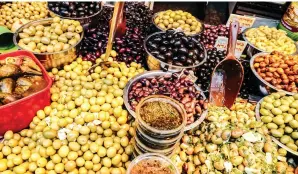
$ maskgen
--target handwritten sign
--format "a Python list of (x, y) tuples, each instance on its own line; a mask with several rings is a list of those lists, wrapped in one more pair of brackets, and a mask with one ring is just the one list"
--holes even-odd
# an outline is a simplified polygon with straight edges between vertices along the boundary
[(228, 26), (229, 28), (230, 23), (235, 19), (237, 19), (241, 28), (242, 31), (247, 28), (248, 28), (252, 27), (255, 21), (255, 17), (247, 16), (238, 15), (234, 14), (231, 14), (226, 24), (226, 26)]
[[(220, 36), (221, 37), (218, 37), (216, 41), (215, 46), (218, 50), (227, 50), (228, 40), (228, 38)], [(242, 54), (247, 44), (247, 42), (243, 41), (237, 40), (235, 52), (235, 57), (240, 58), (240, 57)]]

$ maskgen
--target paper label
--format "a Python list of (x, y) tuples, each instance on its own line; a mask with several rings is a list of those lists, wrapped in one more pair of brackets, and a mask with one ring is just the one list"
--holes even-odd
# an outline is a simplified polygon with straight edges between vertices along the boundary
[[(220, 36), (219, 36), (216, 41), (215, 46), (218, 50), (227, 50), (228, 40), (228, 38)], [(235, 52), (235, 57), (240, 58), (240, 57), (242, 54), (247, 44), (247, 42), (243, 41), (237, 40)]]
[(229, 27), (230, 23), (235, 19), (237, 19), (239, 23), (239, 27), (240, 26), (242, 31), (247, 28), (253, 27), (251, 26), (253, 25), (255, 21), (255, 17), (249, 16), (245, 16), (233, 14), (231, 14), (226, 24), (227, 27)]

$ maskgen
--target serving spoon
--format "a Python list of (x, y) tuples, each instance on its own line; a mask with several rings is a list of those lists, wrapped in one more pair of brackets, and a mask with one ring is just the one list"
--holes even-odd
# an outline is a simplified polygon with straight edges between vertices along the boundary
[(233, 21), (230, 25), (229, 33), (228, 48), (228, 53), (225, 59), (220, 62), (215, 68), (212, 74), (211, 84), (209, 91), (209, 102), (217, 106), (226, 106), (227, 108), (231, 108), (235, 101), (241, 87), (243, 80), (244, 72), (242, 64), (239, 62), (235, 56), (235, 51), (238, 33), (239, 27), (239, 21)]

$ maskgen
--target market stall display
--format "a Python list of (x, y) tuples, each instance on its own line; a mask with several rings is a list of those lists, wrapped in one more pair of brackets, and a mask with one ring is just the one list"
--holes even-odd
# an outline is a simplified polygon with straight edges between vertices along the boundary
[(290, 96), (286, 96), (286, 94), (282, 92), (274, 93), (262, 99), (259, 105), (257, 113), (259, 114), (258, 117), (265, 125), (271, 135), (285, 145), (292, 151), (297, 154), (298, 146), (298, 134), (297, 130), (298, 126), (297, 113), (298, 105), (298, 95)]
[[(236, 29), (232, 38), (229, 34), (231, 26), (204, 24), (190, 13), (178, 9), (158, 12), (154, 15), (149, 2), (124, 2), (124, 18), (126, 22), (126, 32), (123, 36), (117, 35), (113, 41), (112, 51), (106, 53), (111, 57), (105, 58), (113, 9), (113, 4), (95, 2), (14, 2), (0, 4), (0, 25), (6, 26), (14, 32), (13, 42), (23, 51), (0, 55), (0, 174), (12, 174), (48, 173), (129, 174), (143, 173), (152, 174), (214, 174), (225, 173), (229, 174), (258, 173), (294, 174), (297, 164), (298, 148), (297, 95), (298, 61), (296, 54), (296, 43), (286, 36), (285, 32), (265, 26), (245, 29), (241, 38), (236, 36)], [(228, 55), (214, 44), (219, 37), (224, 37), (228, 40), (248, 40), (248, 49), (238, 59), (244, 70), (244, 79), (236, 101), (230, 108), (215, 106), (208, 99), (213, 70)], [(228, 77), (227, 81), (232, 81), (234, 86), (238, 84), (234, 78)], [(218, 88), (221, 80), (217, 79), (215, 83)], [(262, 95), (268, 95), (258, 102)], [(10, 37), (2, 37), (6, 42)], [(53, 17), (46, 19), (49, 14)]]
[(0, 19), (0, 25), (6, 26), (8, 29), (12, 29), (12, 27), (15, 22), (24, 21), (30, 21), (42, 19), (47, 17), (49, 12), (48, 11), (46, 2), (10, 2), (12, 3), (7, 3), (1, 6), (0, 11), (1, 16)]
[(179, 10), (174, 11), (172, 10), (168, 10), (166, 11), (162, 11), (155, 14), (152, 19), (154, 23), (157, 28), (163, 31), (170, 29), (176, 29), (181, 30), (187, 35), (196, 35), (200, 33), (203, 29), (203, 25), (201, 21), (200, 21), (190, 13)]

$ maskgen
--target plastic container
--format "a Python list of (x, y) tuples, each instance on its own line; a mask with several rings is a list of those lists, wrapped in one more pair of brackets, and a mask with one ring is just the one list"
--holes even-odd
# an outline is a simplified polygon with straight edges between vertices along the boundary
[(140, 126), (137, 126), (136, 131), (136, 137), (144, 144), (150, 148), (160, 149), (161, 150), (166, 149), (173, 146), (179, 141), (183, 135), (183, 131), (179, 136), (169, 139), (158, 139), (152, 138), (144, 133), (139, 127)]
[(1, 106), (0, 107), (0, 136), (4, 134), (6, 131), (11, 130), (14, 132), (17, 132), (29, 126), (30, 123), (38, 110), (42, 109), (46, 106), (50, 105), (50, 88), (52, 84), (52, 80), (47, 73), (45, 69), (35, 56), (31, 53), (27, 51), (17, 51), (9, 53), (0, 55), (0, 60), (10, 57), (21, 56), (21, 55), (30, 57), (41, 69), (43, 74), (43, 78), (47, 83), (47, 87), (38, 92), (11, 103)]
[(159, 154), (153, 153), (148, 153), (139, 156), (132, 161), (129, 166), (127, 170), (126, 174), (131, 174), (131, 172), (135, 165), (136, 165), (140, 162), (146, 160), (157, 160), (161, 162), (165, 165), (169, 167), (171, 170), (173, 174), (179, 174), (179, 172), (177, 168), (170, 159), (165, 156)]
[[(142, 99), (139, 103), (136, 108), (136, 113), (137, 119), (136, 117), (137, 124), (142, 131), (147, 135), (153, 138), (160, 139), (164, 139), (173, 138), (179, 136), (182, 131), (183, 133), (186, 122), (186, 112), (183, 106), (177, 101), (169, 97), (162, 95), (152, 95)], [(175, 107), (182, 117), (183, 120), (181, 125), (178, 127), (174, 129), (170, 130), (161, 130), (154, 128), (150, 126), (141, 118), (140, 113), (140, 108), (146, 103), (155, 101), (158, 101), (168, 103)]]

